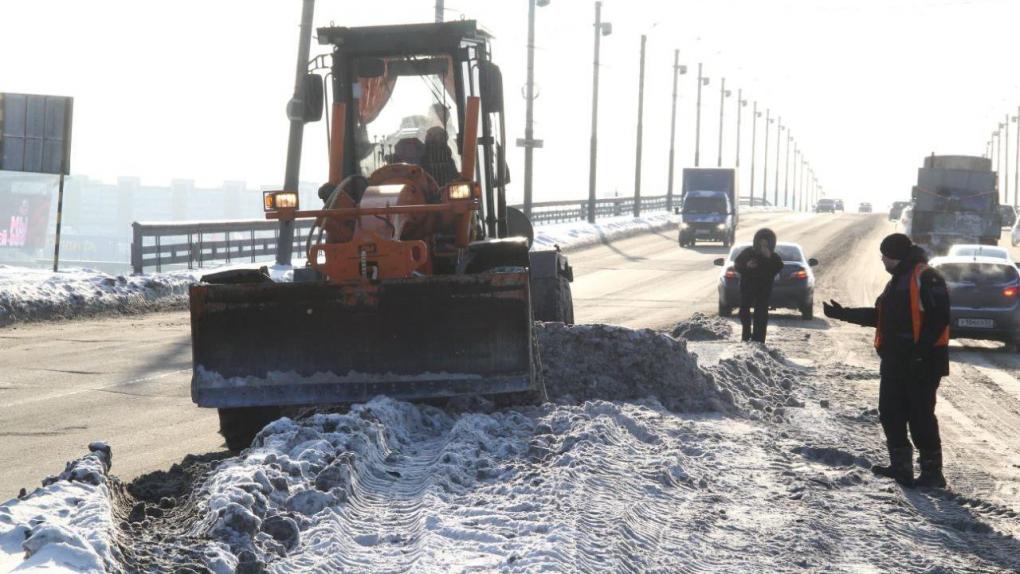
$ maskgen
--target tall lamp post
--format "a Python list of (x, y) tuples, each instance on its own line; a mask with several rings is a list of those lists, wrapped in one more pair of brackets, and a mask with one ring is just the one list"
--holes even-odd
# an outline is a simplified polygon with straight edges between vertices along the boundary
[(1020, 107), (1018, 107), (1018, 115), (1011, 118), (1011, 121), (1018, 124), (1017, 129), (1017, 143), (1016, 147), (1017, 159), (1015, 163), (1014, 186), (1014, 207), (1020, 204), (1020, 183)]
[(696, 103), (696, 133), (695, 150), (694, 167), (700, 167), (700, 135), (701, 111), (702, 87), (709, 85), (709, 79), (703, 75), (703, 65), (699, 62), (698, 67), (697, 94)]
[(1006, 115), (1005, 121), (1002, 125), (1004, 130), (1004, 166), (1002, 178), (1004, 182), (1004, 189), (1003, 204), (1008, 204), (1009, 198), (1009, 156), (1010, 152), (1009, 141), (1009, 131), (1010, 117), (1008, 113)]
[(596, 1), (595, 6), (593, 77), (592, 120), (590, 151), (588, 219), (589, 223), (595, 223), (596, 179), (597, 137), (598, 101), (599, 69), (599, 59), (600, 37), (610, 35), (612, 31), (611, 24), (601, 22), (601, 1)]
[(754, 191), (755, 171), (756, 149), (756, 132), (757, 118), (761, 116), (761, 113), (757, 111), (757, 101), (754, 101), (752, 109), (752, 138), (751, 153), (750, 176), (750, 200), (751, 206), (754, 206)]
[(763, 170), (763, 178), (762, 183), (763, 187), (762, 192), (762, 206), (768, 205), (767, 204), (768, 159), (769, 143), (769, 136), (770, 126), (774, 121), (774, 119), (770, 118), (770, 111), (768, 108), (766, 111), (764, 147)]
[(721, 78), (720, 97), (720, 118), (719, 129), (718, 146), (717, 167), (722, 167), (722, 156), (724, 133), (724, 121), (725, 99), (731, 95), (731, 91), (725, 89), (725, 78)]
[(638, 104), (637, 133), (635, 169), (634, 199), (633, 212), (634, 217), (640, 217), (640, 200), (642, 155), (643, 123), (643, 106), (644, 84), (645, 69), (646, 35), (642, 33), (641, 37)]
[(777, 132), (776, 155), (774, 197), (773, 205), (778, 207), (779, 175), (780, 157), (781, 135), (786, 128), (782, 123), (781, 117), (777, 119)]
[(790, 206), (789, 187), (789, 176), (790, 154), (790, 147), (793, 140), (791, 130), (787, 130), (786, 148), (784, 164), (783, 184), (784, 192), (784, 208), (789, 207)]
[(673, 193), (674, 179), (675, 157), (675, 143), (678, 76), (686, 73), (686, 66), (679, 65), (679, 51), (677, 48), (674, 53), (673, 76), (672, 108), (671, 117), (669, 158), (667, 192), (667, 211), (672, 211), (673, 207)]
[(797, 211), (800, 206), (798, 199), (798, 190), (797, 167), (798, 157), (800, 153), (799, 144), (795, 144), (792, 166), (792, 178), (793, 182), (791, 186), (792, 194), (791, 192), (792, 207), (793, 211)]
[(523, 141), (519, 141), (517, 145), (521, 145), (525, 148), (524, 177), (524, 212), (530, 219), (533, 200), (533, 152), (535, 147), (542, 144), (535, 140), (533, 130), (534, 86), (534, 54), (535, 32), (535, 16), (536, 6), (547, 6), (551, 0), (529, 0), (528, 23), (526, 97), (526, 117), (525, 136)]
[(741, 145), (740, 147), (742, 112), (741, 108), (746, 106), (747, 101), (742, 98), (742, 89), (738, 89), (737, 105), (736, 142), (736, 147), (735, 166), (739, 173)]

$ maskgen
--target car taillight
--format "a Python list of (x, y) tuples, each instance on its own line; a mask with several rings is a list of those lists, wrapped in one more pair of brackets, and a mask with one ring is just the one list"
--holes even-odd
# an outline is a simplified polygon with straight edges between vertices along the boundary
[(791, 274), (791, 278), (796, 279), (807, 279), (808, 276), (807, 271), (803, 270), (799, 270)]
[(734, 270), (730, 269), (725, 272), (725, 278), (730, 279), (736, 278), (739, 276), (738, 275)]
[(1018, 287), (1008, 287), (1003, 290), (1003, 296), (1012, 298), (1016, 296), (1018, 292)]

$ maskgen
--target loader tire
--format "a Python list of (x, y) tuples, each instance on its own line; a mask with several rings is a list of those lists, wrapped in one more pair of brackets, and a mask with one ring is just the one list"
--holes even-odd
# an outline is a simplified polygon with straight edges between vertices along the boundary
[(222, 408), (218, 409), (220, 427), (220, 434), (224, 437), (227, 448), (233, 451), (239, 451), (251, 446), (252, 441), (257, 434), (264, 426), (280, 417), (282, 410), (278, 407), (243, 407), (239, 408)]

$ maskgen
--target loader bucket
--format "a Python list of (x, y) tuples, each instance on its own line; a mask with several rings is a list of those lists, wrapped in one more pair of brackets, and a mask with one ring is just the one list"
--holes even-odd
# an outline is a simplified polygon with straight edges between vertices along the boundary
[(508, 273), (490, 272), (457, 276), (429, 276), (387, 281), (371, 291), (360, 285), (339, 285), (322, 282), (293, 283), (197, 284), (190, 291), (193, 356), (192, 400), (200, 406), (225, 408), (284, 405), (322, 405), (365, 401), (380, 394), (406, 400), (473, 394), (498, 394), (536, 390), (528, 275), (525, 271)]

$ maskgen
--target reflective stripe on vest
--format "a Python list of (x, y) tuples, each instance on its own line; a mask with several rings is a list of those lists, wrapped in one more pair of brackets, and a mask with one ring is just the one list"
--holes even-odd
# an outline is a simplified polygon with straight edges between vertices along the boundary
[[(911, 311), (913, 338), (914, 344), (919, 342), (925, 312), (920, 294), (920, 282), (922, 274), (930, 267), (920, 262), (915, 267), (912, 273), (909, 286), (909, 294)], [(882, 344), (882, 304), (881, 299), (877, 306), (878, 319), (874, 344), (877, 350)], [(948, 325), (935, 343), (936, 348), (948, 346), (949, 336), (949, 330)]]

